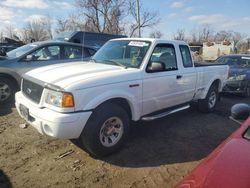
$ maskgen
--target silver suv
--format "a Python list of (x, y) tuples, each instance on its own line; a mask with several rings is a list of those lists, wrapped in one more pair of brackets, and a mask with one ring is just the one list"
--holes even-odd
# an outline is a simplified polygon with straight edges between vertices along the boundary
[(13, 99), (15, 92), (19, 89), (21, 81), (21, 75), (26, 72), (30, 70), (38, 67), (60, 63), (63, 63), (75, 61), (80, 61), (86, 59), (91, 56), (97, 51), (94, 47), (84, 46), (81, 44), (72, 43), (60, 41), (47, 41), (45, 42), (37, 42), (25, 45), (9, 52), (4, 57), (0, 56), (0, 104), (8, 103)]

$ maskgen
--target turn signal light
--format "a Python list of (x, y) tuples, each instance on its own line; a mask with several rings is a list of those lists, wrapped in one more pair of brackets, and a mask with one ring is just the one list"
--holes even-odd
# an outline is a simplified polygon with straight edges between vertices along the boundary
[(62, 104), (61, 102), (62, 107), (69, 108), (70, 107), (74, 107), (74, 98), (72, 94), (70, 93), (63, 93), (62, 100)]

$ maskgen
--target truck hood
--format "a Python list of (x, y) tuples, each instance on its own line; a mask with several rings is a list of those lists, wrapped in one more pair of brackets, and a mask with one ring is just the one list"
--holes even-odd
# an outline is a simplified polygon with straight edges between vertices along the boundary
[(140, 69), (130, 68), (126, 68), (118, 66), (89, 62), (77, 62), (73, 63), (67, 63), (48, 66), (43, 67), (35, 69), (24, 74), (29, 77), (32, 77), (43, 82), (55, 85), (65, 89), (75, 90), (76, 89), (82, 89), (90, 87), (94, 87), (99, 85), (108, 84), (127, 81), (132, 80), (130, 81), (139, 79), (140, 75), (138, 73)]

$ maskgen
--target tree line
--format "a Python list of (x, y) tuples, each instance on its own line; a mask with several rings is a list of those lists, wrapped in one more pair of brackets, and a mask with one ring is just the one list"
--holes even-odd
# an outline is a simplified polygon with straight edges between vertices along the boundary
[(75, 9), (74, 13), (69, 14), (66, 18), (59, 18), (53, 21), (52, 17), (46, 16), (38, 19), (34, 19), (27, 22), (23, 27), (17, 31), (14, 29), (12, 25), (7, 25), (0, 34), (0, 37), (4, 35), (10, 38), (15, 39), (19, 38), (21, 40), (26, 43), (30, 42), (32, 40), (37, 41), (41, 41), (51, 39), (53, 34), (68, 31), (84, 31), (105, 33), (126, 35), (130, 37), (138, 36), (136, 32), (139, 26), (142, 29), (149, 27), (152, 27), (158, 24), (160, 20), (157, 12), (151, 11), (144, 9), (143, 4), (140, 3), (139, 9), (140, 11), (140, 26), (138, 25), (137, 14), (137, 8), (135, 4), (135, 0), (128, 0), (130, 1), (122, 0), (75, 0), (74, 7), (75, 5)]
[[(31, 40), (38, 41), (42, 41), (50, 39), (57, 33), (71, 31), (85, 31), (105, 33), (126, 35), (130, 37), (137, 37), (138, 26), (142, 29), (151, 28), (152, 32), (146, 37), (161, 38), (164, 36), (163, 31), (155, 30), (155, 26), (161, 21), (158, 13), (144, 8), (141, 2), (139, 6), (140, 18), (140, 27), (138, 23), (137, 10), (137, 5), (135, 0), (75, 0), (74, 5), (75, 9), (74, 13), (70, 13), (66, 18), (59, 18), (55, 20), (48, 16), (41, 17), (40, 19), (34, 19), (27, 22), (22, 28), (17, 31), (11, 25), (7, 25), (0, 33), (0, 40), (5, 36), (14, 39), (19, 39), (25, 43), (29, 43)], [(183, 40), (189, 43), (200, 43), (211, 41), (222, 41), (226, 40), (233, 41), (236, 45), (240, 41), (247, 37), (247, 35), (239, 32), (231, 31), (216, 31), (209, 25), (204, 25), (198, 28), (194, 28), (189, 34), (183, 29), (177, 29), (177, 31), (173, 33), (171, 38), (177, 40)]]

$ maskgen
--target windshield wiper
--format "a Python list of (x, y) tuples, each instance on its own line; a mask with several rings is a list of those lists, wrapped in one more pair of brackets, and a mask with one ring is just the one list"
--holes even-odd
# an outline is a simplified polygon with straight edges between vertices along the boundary
[(128, 67), (118, 62), (117, 62), (110, 60), (102, 60), (109, 63), (110, 63), (114, 65), (117, 65), (125, 68), (126, 70)]

